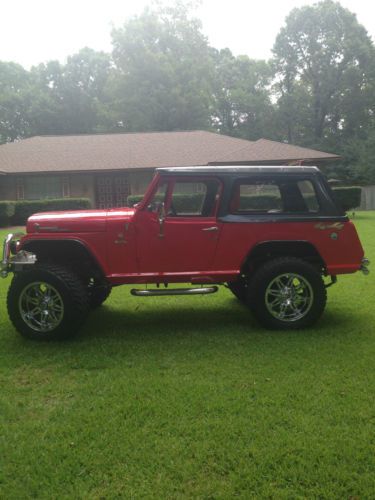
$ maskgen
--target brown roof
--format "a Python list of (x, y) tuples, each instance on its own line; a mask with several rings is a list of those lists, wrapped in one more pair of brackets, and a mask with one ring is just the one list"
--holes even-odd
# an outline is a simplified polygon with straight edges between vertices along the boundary
[(205, 131), (189, 131), (185, 132), (136, 133), (128, 134), (103, 134), (64, 136), (40, 136), (22, 140), (0, 146), (0, 169), (6, 173), (69, 172), (132, 169), (149, 169), (159, 167), (202, 165), (217, 163), (256, 162), (269, 161), (337, 159), (335, 155), (289, 145), (263, 139), (253, 142)]
[[(245, 141), (249, 143), (242, 149), (235, 152), (236, 157), (235, 162), (275, 161), (293, 161), (304, 160), (306, 161), (328, 159), (336, 159), (340, 158), (339, 156), (332, 154), (307, 148), (296, 146), (290, 144), (273, 141), (265, 139), (260, 139), (254, 142)], [(219, 162), (227, 162), (231, 160), (232, 155), (228, 154), (221, 158), (214, 161)]]

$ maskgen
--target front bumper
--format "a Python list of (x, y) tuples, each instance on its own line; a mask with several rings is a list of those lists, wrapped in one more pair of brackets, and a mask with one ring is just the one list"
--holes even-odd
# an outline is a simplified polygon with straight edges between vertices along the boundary
[(36, 260), (36, 256), (32, 253), (21, 250), (14, 255), (13, 256), (11, 250), (12, 244), (22, 237), (24, 233), (9, 233), (5, 239), (3, 244), (3, 248), (2, 259), (0, 263), (0, 277), (5, 278), (11, 272), (17, 271), (22, 269), (24, 265), (30, 265), (35, 264)]

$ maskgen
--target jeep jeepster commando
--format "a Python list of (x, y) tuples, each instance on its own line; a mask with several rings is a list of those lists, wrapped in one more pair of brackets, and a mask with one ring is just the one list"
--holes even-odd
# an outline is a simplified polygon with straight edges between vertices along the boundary
[[(7, 303), (9, 316), (15, 327), (24, 337), (48, 340), (72, 336), (83, 323), (90, 309), (100, 306), (108, 297), (112, 287), (127, 284), (139, 285), (130, 291), (135, 296), (196, 295), (216, 292), (219, 284), (227, 286), (240, 301), (251, 310), (261, 324), (268, 328), (297, 329), (312, 325), (322, 315), (326, 302), (326, 288), (336, 281), (336, 276), (361, 270), (367, 274), (367, 263), (355, 227), (334, 201), (331, 190), (324, 177), (316, 167), (198, 167), (157, 169), (155, 176), (142, 200), (135, 207), (35, 214), (28, 219), (25, 235), (11, 234), (5, 239), (1, 267), (2, 276), (14, 273), (8, 292)], [(190, 288), (172, 285), (189, 282)], [(157, 284), (148, 289), (146, 284)]]

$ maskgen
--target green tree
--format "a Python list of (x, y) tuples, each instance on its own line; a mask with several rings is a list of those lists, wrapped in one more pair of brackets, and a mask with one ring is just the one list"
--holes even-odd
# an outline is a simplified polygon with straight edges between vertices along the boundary
[(11, 141), (29, 135), (32, 131), (30, 120), (30, 112), (28, 103), (31, 92), (32, 84), (29, 73), (20, 65), (13, 63), (0, 62), (0, 143)]
[(278, 106), (285, 129), (284, 135), (291, 142), (321, 146), (327, 143), (327, 137), (336, 136), (335, 141), (358, 134), (367, 123), (370, 115), (369, 111), (374, 102), (374, 96), (371, 92), (371, 82), (374, 78), (375, 64), (374, 46), (364, 27), (358, 23), (356, 16), (336, 2), (326, 0), (319, 3), (293, 10), (286, 19), (286, 23), (278, 35), (273, 49), (275, 58), (276, 80), (275, 87), (278, 98)]
[(273, 135), (272, 126), (272, 107), (269, 90), (272, 73), (269, 65), (264, 61), (251, 60), (246, 56), (235, 57), (228, 48), (220, 51), (212, 49), (212, 56), (215, 66), (215, 70), (213, 82), (213, 93), (214, 99), (212, 113), (212, 126), (222, 133), (229, 135), (237, 136), (252, 140), (265, 136)]
[(84, 48), (76, 54), (69, 57), (65, 65), (55, 61), (51, 61), (33, 68), (31, 72), (35, 87), (39, 92), (36, 97), (36, 108), (33, 115), (34, 121), (34, 128), (41, 134), (91, 133), (101, 129), (103, 120), (105, 104), (107, 97), (105, 89), (111, 72), (111, 60), (109, 55), (102, 52), (97, 52), (88, 48)]
[(212, 68), (207, 41), (201, 32), (200, 21), (189, 17), (189, 9), (180, 3), (172, 8), (152, 10), (146, 9), (141, 15), (130, 20), (121, 28), (113, 31), (113, 56), (116, 67), (116, 71), (112, 78), (110, 92), (114, 97), (113, 105), (119, 125), (128, 131), (165, 130), (208, 128), (210, 120), (210, 109)]

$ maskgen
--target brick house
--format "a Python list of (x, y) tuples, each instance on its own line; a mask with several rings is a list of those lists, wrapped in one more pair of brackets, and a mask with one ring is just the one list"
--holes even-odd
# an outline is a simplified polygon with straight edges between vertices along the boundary
[(40, 136), (22, 140), (0, 146), (0, 200), (14, 200), (71, 197), (82, 197), (89, 198), (93, 207), (106, 208), (126, 205), (128, 194), (143, 194), (153, 175), (153, 171), (156, 167), (223, 165), (291, 165), (295, 164), (318, 165), (330, 160), (337, 160), (339, 156), (332, 154), (263, 139), (254, 142), (205, 131), (188, 131), (182, 132), (77, 135), (71, 136)]

